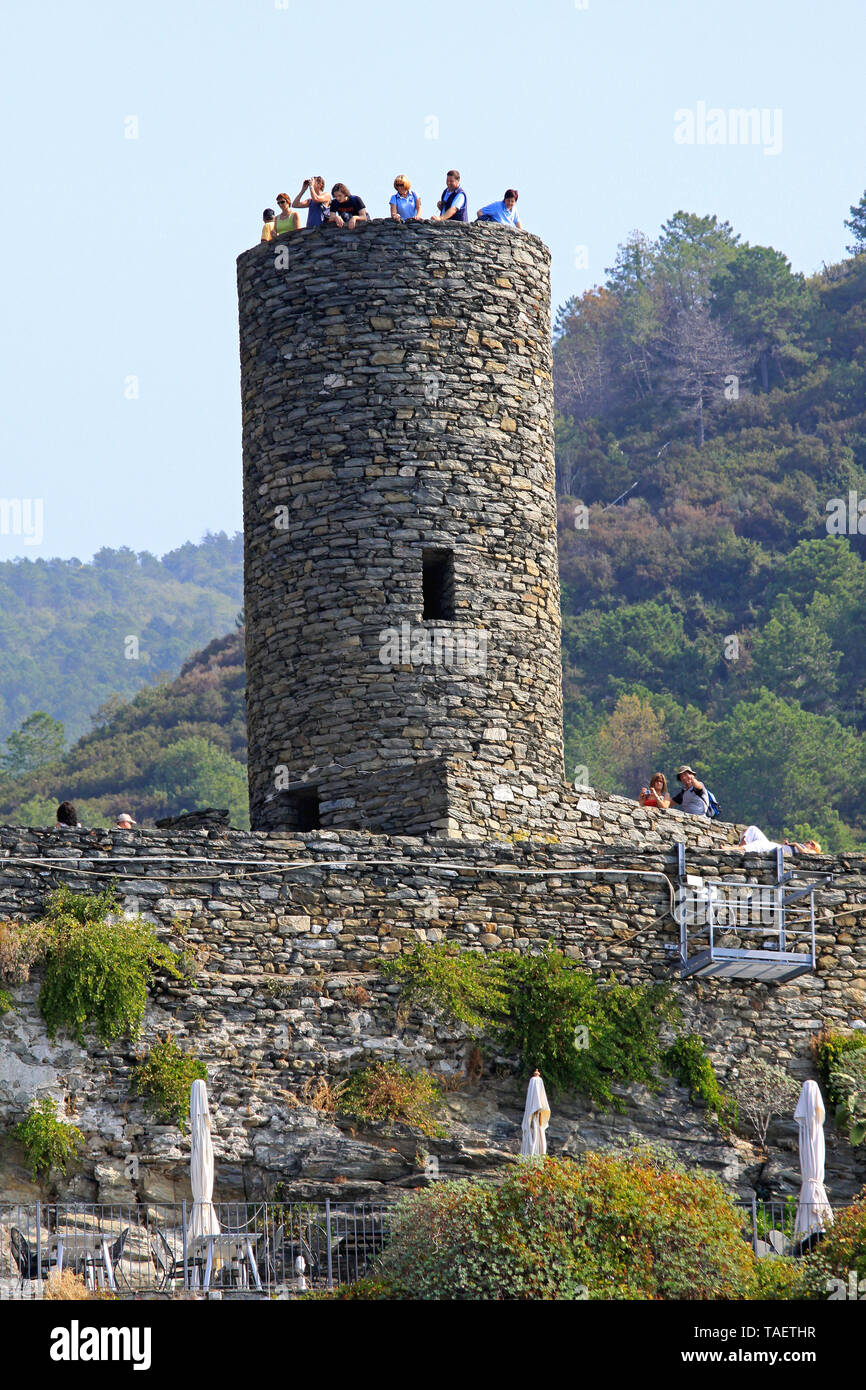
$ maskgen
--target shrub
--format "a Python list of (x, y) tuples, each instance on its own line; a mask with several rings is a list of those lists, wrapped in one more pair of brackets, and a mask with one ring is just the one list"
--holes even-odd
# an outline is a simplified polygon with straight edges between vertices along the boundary
[(69, 1163), (76, 1158), (84, 1142), (84, 1137), (78, 1128), (59, 1119), (54, 1101), (45, 1096), (42, 1100), (33, 1099), (25, 1119), (13, 1128), (12, 1133), (24, 1146), (32, 1173), (36, 1178), (42, 1172), (48, 1175), (53, 1167), (65, 1174)]
[(737, 1123), (738, 1111), (736, 1102), (722, 1092), (702, 1039), (696, 1034), (680, 1035), (665, 1051), (662, 1059), (665, 1070), (690, 1090), (691, 1096), (703, 1102), (711, 1113), (715, 1114), (721, 1125), (726, 1128)]
[(485, 1181), (446, 1182), (403, 1197), (394, 1215), (391, 1242), (371, 1273), (375, 1286), (391, 1288), (393, 1298), (490, 1300), (495, 1299), (733, 1299), (745, 1297), (753, 1286), (755, 1259), (742, 1234), (741, 1214), (714, 1177), (681, 1171), (644, 1150), (623, 1156), (588, 1153), (581, 1163), (551, 1158), (514, 1166), (499, 1187)]
[(844, 1103), (845, 1097), (836, 1087), (831, 1074), (834, 1066), (847, 1059), (847, 1054), (866, 1048), (866, 1029), (849, 1033), (825, 1028), (812, 1037), (810, 1045), (822, 1087), (829, 1109), (835, 1109)]
[(377, 1063), (353, 1073), (338, 1090), (337, 1109), (365, 1124), (401, 1122), (430, 1137), (441, 1136), (446, 1132), (436, 1119), (442, 1100), (442, 1088), (434, 1078), (425, 1073), (412, 1074), (397, 1062), (389, 1061)]
[[(669, 987), (657, 985), (635, 987), (598, 983), (595, 977), (551, 947), (534, 957), (503, 951), (490, 958), (444, 946), (419, 946), (385, 966), (385, 973), (398, 981), (403, 1000), (430, 1008), (466, 1025), (472, 1035), (485, 1034), (499, 1047), (518, 1054), (525, 1074), (539, 1068), (552, 1090), (581, 1090), (600, 1105), (623, 1107), (610, 1088), (613, 1082), (657, 1085), (660, 1059), (659, 1028), (662, 1020), (679, 1018)], [(587, 1045), (581, 1044), (579, 1030), (583, 1028)]]
[(0, 1016), (15, 1011), (15, 1004), (13, 999), (9, 992), (0, 987)]
[(125, 1032), (135, 1036), (144, 1018), (148, 986), (157, 967), (165, 970), (177, 979), (181, 975), (171, 950), (158, 940), (153, 926), (141, 919), (112, 921), (107, 918), (122, 911), (112, 889), (93, 895), (73, 893), (62, 887), (49, 897), (43, 920), (46, 945), (46, 966), (38, 1003), (52, 1041), (61, 1027), (82, 1044), (85, 1026), (93, 1027), (104, 1044)]
[(83, 1278), (67, 1268), (60, 1273), (53, 1269), (43, 1285), (43, 1299), (50, 1301), (56, 1300), (73, 1301), (91, 1301), (95, 1296), (88, 1288)]
[(852, 1144), (857, 1145), (863, 1143), (866, 1136), (866, 1050), (848, 1050), (831, 1068), (830, 1077), (833, 1093), (843, 1098), (835, 1110), (835, 1120), (838, 1126), (847, 1132)]
[[(507, 1007), (495, 1030), (500, 1046), (519, 1055), (525, 1072), (538, 1068), (553, 1090), (575, 1090), (587, 1095), (598, 1104), (624, 1110), (624, 1103), (612, 1093), (612, 1083), (642, 1083), (652, 1089), (657, 1087), (660, 1059), (659, 1027), (663, 1020), (679, 1017), (668, 985), (627, 986), (610, 983), (601, 986), (595, 978), (552, 948), (537, 956), (525, 956), (507, 952), (501, 959)], [(586, 1047), (579, 1042), (579, 1028), (586, 1029)]]
[(383, 966), (383, 974), (399, 983), (401, 996), (407, 1003), (419, 1005), (463, 1024), (473, 1036), (489, 1029), (492, 1021), (501, 1017), (507, 1008), (506, 999), (497, 963), (475, 952), (462, 951), (448, 944), (425, 946), (419, 943), (409, 952), (392, 958)]
[(813, 1297), (826, 1298), (832, 1287), (829, 1281), (834, 1279), (841, 1280), (847, 1285), (852, 1271), (859, 1279), (866, 1279), (866, 1186), (850, 1207), (835, 1210), (833, 1223), (827, 1227), (818, 1245), (805, 1261)]
[(787, 1257), (767, 1257), (756, 1261), (752, 1288), (749, 1295), (753, 1300), (768, 1301), (798, 1301), (810, 1297), (810, 1274), (805, 1261), (792, 1259)]
[(793, 1113), (799, 1094), (799, 1087), (784, 1069), (757, 1058), (748, 1058), (739, 1064), (737, 1072), (731, 1084), (731, 1090), (741, 1116), (749, 1123), (765, 1153), (767, 1134), (770, 1122), (774, 1117), (788, 1112)]
[(37, 925), (2, 922), (0, 926), (0, 979), (7, 984), (14, 985), (26, 983), (29, 979), (31, 970), (45, 948), (44, 933)]
[(195, 1079), (207, 1080), (207, 1067), (191, 1054), (183, 1051), (170, 1036), (156, 1044), (136, 1067), (133, 1080), (134, 1090), (145, 1098), (145, 1103), (159, 1122), (178, 1125), (182, 1132), (186, 1133), (190, 1090)]

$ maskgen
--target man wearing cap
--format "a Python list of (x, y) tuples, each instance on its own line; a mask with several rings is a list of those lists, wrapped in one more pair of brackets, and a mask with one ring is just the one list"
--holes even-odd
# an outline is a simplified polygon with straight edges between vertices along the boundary
[(134, 828), (136, 823), (129, 813), (124, 812), (119, 814), (116, 819), (116, 827), (122, 830), (128, 830)]
[(678, 806), (684, 813), (708, 816), (710, 807), (710, 798), (705, 786), (697, 778), (692, 768), (687, 765), (683, 765), (677, 769), (676, 776), (682, 787), (679, 793), (671, 798), (672, 804)]

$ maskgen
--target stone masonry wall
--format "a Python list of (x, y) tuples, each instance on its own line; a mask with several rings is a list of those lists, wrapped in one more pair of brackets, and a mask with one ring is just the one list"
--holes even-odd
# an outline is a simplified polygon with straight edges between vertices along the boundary
[[(262, 829), (292, 827), (293, 794), (300, 786), (318, 788), (322, 827), (443, 832), (443, 792), (428, 783), (440, 757), (456, 756), (478, 772), (560, 783), (563, 775), (559, 592), (553, 457), (549, 252), (536, 237), (485, 224), (398, 224), (389, 219), (363, 226), (353, 235), (327, 226), (246, 251), (237, 259), (243, 412), (247, 714), (252, 825)], [(453, 619), (423, 617), (422, 577), (425, 551), (453, 554)], [(376, 786), (395, 788), (385, 814)]]
[[(461, 843), (331, 832), (290, 836), (220, 832), (0, 831), (0, 921), (34, 917), (57, 882), (93, 891), (114, 876), (126, 911), (150, 917), (173, 946), (199, 956), (197, 986), (161, 983), (148, 1006), (144, 1044), (169, 1031), (207, 1062), (215, 1133), (218, 1196), (261, 1195), (280, 1181), (288, 1194), (350, 1197), (390, 1191), (419, 1181), (416, 1135), (358, 1132), (312, 1105), (317, 1085), (377, 1057), (396, 1056), (448, 1079), (449, 1138), (423, 1144), (439, 1156), (442, 1173), (493, 1171), (518, 1149), (521, 1091), (504, 1059), (488, 1059), (484, 1076), (473, 1086), (465, 1081), (468, 1041), (459, 1030), (418, 1013), (397, 1022), (394, 989), (380, 975), (382, 961), (420, 941), (450, 940), (481, 951), (535, 950), (551, 939), (588, 967), (626, 982), (672, 979), (687, 1028), (703, 1035), (723, 1081), (743, 1056), (756, 1053), (787, 1065), (798, 1079), (813, 1074), (808, 1038), (821, 1026), (866, 1027), (866, 863), (861, 855), (797, 859), (806, 877), (833, 871), (836, 881), (817, 892), (819, 968), (785, 985), (679, 979), (669, 951), (679, 936), (669, 913), (676, 871), (672, 834), (686, 840), (688, 871), (771, 883), (774, 856), (747, 856), (706, 836), (706, 826), (611, 799), (595, 819), (596, 842)], [(49, 1043), (36, 1007), (37, 977), (16, 995), (20, 1011), (0, 1019), (0, 1126), (15, 1122), (38, 1090), (65, 1102), (88, 1137), (88, 1163), (64, 1190), (69, 1194), (104, 1200), (182, 1196), (186, 1191), (186, 1148), (175, 1129), (154, 1126), (128, 1088), (135, 1047)], [(679, 1087), (671, 1085), (660, 1097), (629, 1088), (626, 1116), (603, 1115), (576, 1101), (555, 1104), (550, 1147), (572, 1153), (628, 1128), (671, 1143), (682, 1154), (744, 1182), (749, 1170)], [(865, 1176), (863, 1159), (830, 1133), (827, 1158), (831, 1196), (847, 1196)], [(3, 1190), (22, 1196), (33, 1190), (13, 1149), (3, 1158)], [(123, 1178), (123, 1161), (131, 1153), (140, 1159), (137, 1182)]]

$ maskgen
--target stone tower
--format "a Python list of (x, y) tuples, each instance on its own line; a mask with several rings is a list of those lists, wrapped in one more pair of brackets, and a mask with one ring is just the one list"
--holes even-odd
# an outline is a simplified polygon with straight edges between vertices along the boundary
[(334, 228), (303, 231), (276, 245), (258, 245), (237, 258), (243, 412), (247, 713), (252, 828), (331, 828), (480, 836), (520, 822), (519, 806), (537, 799), (539, 786), (561, 787), (563, 772), (560, 631), (552, 418), (549, 252), (538, 238), (489, 224), (403, 224), (375, 220), (353, 233)]

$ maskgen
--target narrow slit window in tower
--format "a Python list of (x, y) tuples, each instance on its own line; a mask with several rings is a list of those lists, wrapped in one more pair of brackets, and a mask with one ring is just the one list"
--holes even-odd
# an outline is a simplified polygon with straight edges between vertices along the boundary
[(287, 791), (282, 793), (286, 815), (286, 828), (300, 832), (311, 831), (321, 828), (318, 788), (311, 787), (299, 790)]
[(424, 549), (423, 554), (423, 619), (453, 620), (454, 616), (454, 558), (453, 551), (442, 549)]

